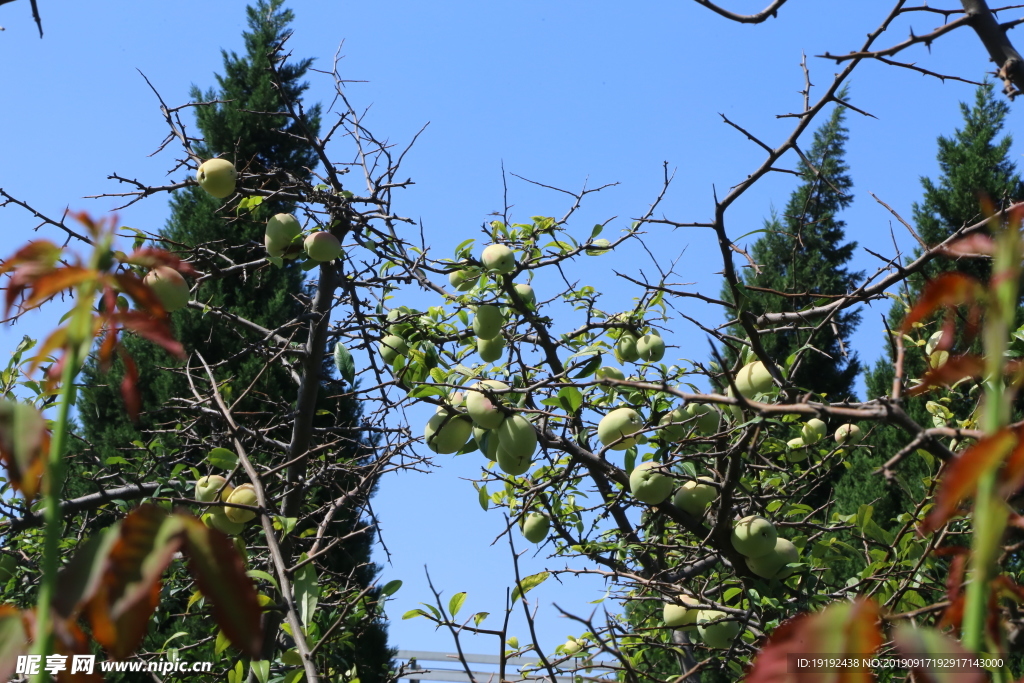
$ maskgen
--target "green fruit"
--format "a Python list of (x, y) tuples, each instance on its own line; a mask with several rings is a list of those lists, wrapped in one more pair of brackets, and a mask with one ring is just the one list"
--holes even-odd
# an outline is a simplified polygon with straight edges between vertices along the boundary
[(709, 477), (701, 477), (696, 481), (686, 481), (673, 496), (673, 504), (678, 508), (698, 517), (702, 516), (707, 506), (717, 498), (718, 494), (717, 488), (708, 484), (713, 484), (714, 480)]
[(505, 344), (505, 340), (503, 336), (499, 335), (491, 339), (487, 339), (477, 338), (477, 350), (482, 360), (488, 363), (498, 362), (502, 356)]
[(224, 198), (232, 194), (235, 190), (237, 178), (237, 172), (233, 164), (226, 159), (214, 158), (206, 161), (198, 167), (196, 178), (199, 184), (206, 192), (217, 198)]
[(562, 649), (566, 654), (571, 655), (575, 655), (580, 652), (581, 646), (579, 642), (573, 639), (568, 639), (564, 645), (563, 643)]
[(467, 416), (459, 414), (451, 414), (441, 408), (428, 422), (424, 430), (425, 444), (434, 452), (440, 454), (450, 454), (455, 453), (462, 449), (468, 441), (472, 432), (472, 422)]
[(518, 459), (531, 459), (536, 450), (538, 441), (537, 434), (531, 423), (524, 417), (518, 414), (508, 417), (496, 430), (499, 437), (498, 461), (500, 466), (502, 461), (501, 457), (503, 453)]
[(218, 508), (203, 517), (208, 526), (211, 526), (228, 535), (232, 536), (241, 533), (245, 527), (244, 523), (235, 522), (227, 517), (223, 508)]
[(740, 633), (741, 627), (739, 621), (718, 621), (727, 617), (725, 613), (714, 610), (700, 610), (696, 620), (699, 633), (705, 644), (713, 648), (727, 649), (731, 646), (734, 639)]
[(628, 362), (636, 362), (639, 358), (639, 353), (637, 349), (637, 338), (631, 333), (626, 332), (622, 334), (616, 344), (614, 354), (617, 361), (621, 363)]
[(665, 351), (665, 342), (660, 336), (654, 333), (649, 333), (640, 338), (636, 344), (637, 355), (646, 362), (658, 362), (664, 357)]
[(786, 565), (799, 562), (799, 552), (795, 545), (783, 538), (778, 538), (772, 552), (758, 558), (747, 558), (746, 562), (750, 570), (755, 574), (763, 578), (769, 579), (773, 578), (784, 579), (791, 575), (796, 570), (786, 567)]
[(598, 436), (604, 447), (614, 443), (611, 450), (625, 450), (636, 443), (636, 438), (623, 438), (635, 433), (643, 427), (643, 420), (635, 410), (628, 408), (619, 408), (612, 411), (602, 418), (598, 425)]
[(663, 426), (659, 432), (659, 436), (664, 443), (677, 442), (683, 440), (692, 424), (678, 424), (690, 421), (685, 409), (680, 407), (673, 410), (662, 417), (659, 422), (659, 426)]
[(530, 512), (521, 521), (521, 528), (523, 536), (529, 541), (533, 543), (540, 543), (544, 541), (550, 528), (550, 520), (545, 514), (538, 512)]
[(202, 477), (196, 482), (195, 489), (195, 499), (203, 503), (210, 503), (215, 501), (217, 497), (217, 493), (223, 489), (221, 499), (225, 501), (233, 490), (233, 487), (229, 485), (225, 487), (225, 478), (219, 475), (210, 475)]
[(409, 349), (408, 345), (404, 339), (395, 335), (390, 335), (383, 338), (379, 343), (379, 351), (383, 360), (390, 366), (396, 360), (399, 355), (404, 356), (408, 353)]
[(502, 327), (506, 322), (500, 310), (497, 306), (489, 305), (479, 305), (476, 309), (472, 325), (474, 332), (479, 339), (491, 340), (501, 334)]
[(450, 273), (448, 277), (450, 285), (458, 291), (462, 292), (471, 291), (479, 279), (479, 274), (468, 270), (461, 270)]
[[(234, 489), (231, 493), (225, 500), (225, 502), (241, 505), (253, 506), (254, 507), (258, 505), (256, 493), (252, 484), (242, 484)], [(250, 521), (256, 517), (256, 512), (249, 510), (240, 508), (226, 507), (224, 512), (228, 519), (236, 523), (245, 523)]]
[(665, 469), (660, 463), (649, 461), (637, 465), (630, 474), (629, 479), (630, 490), (634, 497), (647, 504), (654, 505), (664, 502), (672, 492), (675, 483), (673, 478), (665, 474)]
[(777, 538), (777, 532), (774, 526), (769, 520), (756, 515), (746, 517), (738, 521), (734, 526), (731, 537), (732, 544), (736, 551), (747, 557), (760, 557), (770, 553), (774, 550)]
[(532, 286), (528, 284), (517, 284), (513, 287), (522, 301), (529, 306), (536, 307), (536, 295)]
[(773, 381), (770, 373), (761, 361), (756, 361), (746, 365), (736, 374), (735, 383), (736, 387), (745, 398), (750, 399), (756, 395), (769, 391), (773, 385)]
[(699, 610), (692, 609), (692, 607), (700, 603), (698, 599), (682, 594), (677, 598), (683, 605), (676, 604), (671, 602), (665, 602), (663, 606), (663, 620), (666, 626), (676, 629), (690, 631), (694, 629)]
[(323, 263), (332, 261), (338, 258), (342, 251), (340, 242), (337, 237), (330, 233), (325, 231), (320, 231), (311, 234), (304, 240), (304, 248), (307, 254), (312, 260)]
[(510, 390), (508, 385), (495, 380), (484, 380), (473, 385), (467, 393), (466, 400), (466, 409), (475, 424), (484, 429), (497, 429), (505, 419), (505, 414), (499, 407), (500, 399), (496, 397), (492, 399), (482, 392), (471, 390), (478, 388), (488, 388), (499, 392)]
[(514, 255), (510, 248), (502, 244), (493, 244), (484, 249), (481, 256), (481, 260), (484, 266), (488, 271), (496, 273), (505, 274), (512, 272), (515, 268), (516, 264)]
[(473, 437), (477, 444), (478, 448), (485, 456), (488, 460), (497, 461), (497, 453), (499, 445), (499, 437), (495, 431), (484, 429), (474, 426), (473, 431)]
[(532, 465), (532, 455), (526, 456), (522, 456), (511, 454), (504, 450), (499, 439), (499, 443), (496, 460), (500, 469), (507, 474), (515, 476), (523, 474), (529, 470)]
[(388, 331), (390, 335), (402, 336), (409, 333), (414, 329), (411, 321), (415, 311), (405, 306), (401, 306), (389, 311), (386, 317), (387, 322), (392, 323), (388, 327)]
[(824, 438), (827, 432), (826, 424), (821, 420), (817, 418), (812, 418), (806, 422), (802, 428), (802, 437), (805, 444), (809, 445), (817, 442)]
[(695, 423), (697, 432), (703, 435), (710, 435), (718, 432), (721, 416), (719, 412), (713, 407), (707, 404), (689, 403), (684, 410), (688, 418), (696, 418)]
[(799, 437), (787, 441), (786, 459), (790, 462), (801, 462), (807, 460), (809, 453), (807, 449), (807, 445), (803, 439)]
[(190, 292), (188, 284), (179, 272), (167, 266), (157, 266), (144, 276), (144, 283), (150, 287), (166, 311), (171, 312), (184, 308), (188, 304)]
[(268, 219), (265, 235), (265, 243), (269, 256), (281, 257), (285, 250), (301, 232), (301, 226), (298, 220), (291, 214), (280, 213)]
[(860, 442), (863, 437), (861, 429), (856, 424), (844, 424), (837, 429), (834, 436), (836, 443), (841, 446), (847, 444), (854, 445)]
[(612, 379), (618, 380), (620, 381), (625, 380), (625, 376), (623, 372), (615, 367), (607, 366), (602, 366), (596, 371), (595, 376), (597, 380)]

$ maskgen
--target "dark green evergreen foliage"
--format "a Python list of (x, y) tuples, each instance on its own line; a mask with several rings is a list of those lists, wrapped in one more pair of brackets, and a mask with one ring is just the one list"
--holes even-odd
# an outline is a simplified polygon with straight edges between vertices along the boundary
[[(268, 265), (245, 277), (223, 269), (266, 257), (263, 238), (267, 218), (279, 212), (293, 213), (295, 206), (270, 197), (251, 213), (236, 210), (194, 186), (177, 191), (171, 199), (171, 216), (163, 232), (164, 248), (179, 251), (210, 277), (193, 290), (193, 298), (217, 310), (236, 315), (300, 344), (305, 342), (308, 325), (298, 320), (310, 295), (303, 288), (303, 272), (295, 261), (284, 261), (284, 267)], [(284, 110), (271, 78), (268, 53), (286, 37), (293, 12), (281, 9), (283, 0), (262, 0), (247, 9), (249, 28), (244, 34), (246, 54), (224, 53), (224, 75), (216, 77), (220, 87), (203, 92), (193, 86), (192, 99), (219, 103), (195, 108), (203, 143), (193, 147), (201, 157), (225, 156), (233, 161), (241, 174), (254, 167), (309, 182), (319, 157), (300, 140), (299, 124), (289, 117), (251, 114)], [(169, 471), (174, 464), (199, 465), (207, 451), (181, 452), (175, 435), (183, 401), (194, 397), (183, 373), (162, 369), (179, 365), (152, 344), (126, 334), (123, 343), (139, 367), (143, 416), (135, 426), (126, 417), (118, 389), (125, 369), (119, 362), (107, 375), (91, 364), (84, 372), (79, 412), (85, 446), (75, 455), (77, 472), (122, 456), (121, 477), (143, 483), (152, 470)], [(290, 371), (279, 362), (269, 362), (281, 350), (266, 343), (267, 333), (226, 324), (217, 315), (190, 308), (172, 314), (175, 334), (190, 354), (198, 351), (213, 370), (227, 404), (248, 392), (233, 409), (253, 429), (281, 442), (289, 443), (297, 384)], [(379, 591), (371, 591), (362, 609), (351, 610), (346, 619), (350, 650), (324, 650), (320, 658), (330, 660), (324, 670), (343, 671), (355, 665), (364, 683), (384, 680), (392, 657), (382, 619), (359, 619), (368, 611), (373, 614)], [(370, 561), (372, 531), (365, 529), (361, 509), (337, 513), (332, 524), (340, 537), (362, 528), (364, 533), (332, 548), (325, 561), (334, 577), (320, 580), (359, 591), (372, 583), (378, 570)], [(325, 364), (314, 428), (334, 428), (347, 446), (321, 454), (332, 462), (366, 462), (373, 448), (359, 433), (360, 407), (352, 400), (332, 397), (332, 366)], [(209, 624), (176, 619), (185, 609), (186, 593), (165, 601), (145, 645), (157, 648), (175, 631), (199, 628), (194, 642), (207, 635)], [(312, 60), (281, 66), (283, 91), (298, 102), (308, 86), (302, 81)], [(328, 481), (306, 493), (306, 501), (329, 501), (340, 497), (350, 482)], [(96, 490), (98, 484), (73, 475), (67, 488), (70, 498)], [(320, 128), (320, 106), (305, 109), (305, 125), (315, 134)], [(201, 433), (221, 434), (224, 426), (215, 420), (208, 425), (200, 422), (189, 426)], [(97, 527), (113, 523), (113, 517), (96, 519)], [(293, 534), (300, 535), (308, 521), (302, 521)], [(320, 617), (331, 620), (331, 612), (325, 608)], [(192, 479), (187, 469), (178, 478)]]
[[(764, 233), (749, 250), (757, 269), (747, 268), (742, 277), (744, 286), (752, 289), (746, 289), (746, 309), (755, 315), (771, 312), (798, 311), (827, 302), (827, 295), (842, 295), (854, 289), (861, 274), (848, 270), (847, 265), (856, 247), (856, 242), (844, 243), (844, 222), (836, 216), (854, 200), (850, 192), (852, 184), (844, 157), (848, 134), (844, 125), (845, 107), (836, 107), (829, 119), (817, 130), (807, 155), (810, 165), (802, 161), (799, 167), (803, 183), (792, 193), (782, 217), (775, 214), (765, 221)], [(781, 364), (806, 346), (814, 347), (803, 352), (790, 379), (798, 386), (827, 396), (835, 402), (853, 396), (853, 383), (861, 368), (856, 356), (845, 345), (860, 319), (860, 313), (847, 310), (823, 325), (821, 319), (810, 319), (798, 328), (762, 336), (762, 342), (769, 356)], [(746, 336), (738, 325), (730, 330), (740, 336)], [(723, 295), (732, 300), (727, 287)]]
[[(922, 176), (924, 198), (912, 208), (915, 230), (926, 244), (935, 246), (957, 229), (982, 219), (978, 196), (987, 194), (998, 206), (1024, 197), (1021, 178), (1009, 156), (1012, 137), (1001, 133), (1010, 107), (995, 97), (991, 84), (977, 88), (973, 107), (961, 102), (964, 125), (951, 137), (941, 136), (938, 141), (939, 177), (937, 181)], [(898, 470), (900, 486), (887, 486), (880, 476), (870, 474), (906, 444), (909, 438), (895, 427), (875, 426), (863, 443), (871, 448), (856, 451), (851, 457), (852, 467), (837, 486), (836, 495), (839, 510), (844, 513), (855, 513), (859, 506), (876, 501), (874, 519), (884, 526), (910, 503), (904, 487), (918, 495), (922, 492), (920, 479), (934, 469), (915, 456), (906, 460)], [(916, 299), (926, 279), (946, 270), (958, 270), (987, 281), (988, 261), (972, 259), (958, 260), (938, 259), (929, 264), (924, 276), (911, 277), (902, 293), (906, 302), (894, 302), (887, 318), (889, 329), (899, 331), (908, 304)], [(894, 349), (890, 346), (865, 377), (869, 399), (892, 394)], [(923, 351), (908, 345), (903, 376), (910, 378), (920, 377), (927, 367)], [(957, 420), (967, 419), (976, 404), (965, 388), (947, 406)], [(906, 399), (905, 408), (914, 420), (923, 425), (932, 424), (932, 416), (926, 409), (927, 397)], [(924, 340), (938, 328), (933, 326), (917, 334)], [(958, 339), (955, 350), (964, 351), (962, 339)]]

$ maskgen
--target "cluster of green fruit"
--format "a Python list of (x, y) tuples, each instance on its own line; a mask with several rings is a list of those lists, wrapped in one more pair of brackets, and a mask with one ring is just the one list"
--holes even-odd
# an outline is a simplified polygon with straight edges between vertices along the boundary
[(297, 218), (290, 214), (280, 213), (273, 216), (268, 220), (265, 235), (265, 246), (269, 256), (295, 260), (304, 250), (309, 259), (322, 263), (333, 261), (340, 256), (342, 249), (339, 239), (328, 231), (316, 231), (305, 237), (299, 245), (302, 229)]
[(664, 357), (666, 347), (664, 341), (656, 331), (652, 329), (647, 333), (639, 336), (630, 331), (621, 332), (614, 349), (615, 358), (621, 363), (642, 361), (647, 362), (658, 362)]
[(722, 611), (696, 609), (701, 602), (694, 597), (681, 593), (678, 597), (679, 603), (665, 602), (663, 606), (663, 620), (666, 626), (675, 629), (690, 632), (697, 631), (705, 644), (713, 648), (728, 649), (741, 629), (741, 624)]
[(256, 512), (252, 510), (233, 506), (240, 505), (251, 507), (257, 506), (257, 497), (253, 485), (248, 483), (233, 487), (221, 475), (207, 475), (196, 481), (195, 490), (195, 499), (202, 503), (212, 503), (219, 500), (230, 505), (213, 507), (209, 513), (203, 515), (203, 520), (207, 525), (217, 529), (228, 535), (236, 535), (244, 529), (245, 524), (256, 517)]
[[(817, 418), (812, 418), (803, 425), (801, 431), (801, 436), (791, 439), (787, 443), (786, 459), (791, 462), (801, 462), (807, 460), (809, 453), (809, 447), (823, 440), (827, 432), (827, 427), (824, 421)], [(861, 429), (856, 424), (845, 424), (837, 428), (834, 434), (835, 443), (841, 447), (848, 444), (853, 445), (859, 443), (863, 436)]]
[(731, 537), (733, 548), (746, 558), (746, 563), (751, 572), (765, 579), (784, 579), (790, 576), (794, 571), (786, 565), (799, 561), (799, 552), (791, 542), (778, 536), (777, 530), (769, 520), (756, 515), (743, 518), (735, 524)]

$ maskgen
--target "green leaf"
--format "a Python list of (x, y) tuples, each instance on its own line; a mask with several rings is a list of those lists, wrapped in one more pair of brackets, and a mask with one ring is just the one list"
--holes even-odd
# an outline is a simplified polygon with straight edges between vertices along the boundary
[(573, 379), (580, 379), (588, 377), (594, 374), (601, 365), (603, 358), (601, 355), (596, 355), (591, 358), (580, 370), (577, 374), (573, 376)]
[(402, 587), (403, 583), (402, 581), (397, 579), (387, 582), (389, 583), (385, 584), (381, 591), (384, 596), (390, 596), (394, 594)]
[[(313, 563), (309, 562), (295, 573), (294, 588), (295, 600), (299, 608), (301, 622), (308, 629), (312, 622), (312, 618), (317, 606), (319, 595), (319, 585), (317, 573)], [(304, 553), (299, 560), (304, 560), (308, 558)]]
[(350, 353), (342, 343), (338, 342), (335, 346), (334, 353), (334, 360), (336, 368), (340, 376), (350, 385), (354, 383), (355, 371), (354, 361)]
[(234, 452), (226, 448), (218, 447), (210, 451), (206, 459), (212, 466), (227, 470), (231, 470), (238, 464), (238, 457)]
[(486, 485), (480, 487), (478, 494), (478, 500), (480, 505), (485, 512), (489, 509), (489, 504), (490, 500)]
[(416, 608), (418, 609), (412, 609), (403, 614), (402, 619), (406, 620), (420, 616), (425, 617), (429, 619), (434, 619), (431, 615), (427, 613), (424, 610)]
[(451, 615), (454, 618), (460, 610), (466, 598), (467, 594), (463, 591), (453, 595), (449, 602), (448, 608)]
[(490, 614), (487, 612), (479, 612), (473, 615), (474, 626), (479, 626), (486, 618)]
[(260, 683), (268, 683), (270, 668), (270, 662), (265, 660), (261, 661), (252, 660), (251, 667), (252, 672)]
[(542, 583), (550, 576), (549, 572), (541, 572), (526, 577), (513, 589), (512, 598), (513, 603), (528, 592)]
[(561, 406), (567, 413), (572, 414), (576, 412), (582, 404), (583, 397), (581, 392), (575, 387), (569, 386), (561, 389), (558, 394)]
[[(215, 654), (220, 655), (230, 646), (230, 641), (224, 633), (223, 630), (219, 630), (215, 642)], [(229, 680), (230, 678), (230, 672), (229, 670)]]
[(245, 575), (251, 578), (264, 580), (271, 584), (275, 589), (279, 590), (279, 588), (275, 577), (264, 571), (258, 570), (248, 570)]

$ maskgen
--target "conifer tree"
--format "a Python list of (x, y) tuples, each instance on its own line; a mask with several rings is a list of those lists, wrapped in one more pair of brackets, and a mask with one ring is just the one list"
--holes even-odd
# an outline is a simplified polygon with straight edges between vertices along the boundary
[[(848, 132), (844, 125), (845, 108), (838, 105), (829, 118), (815, 133), (811, 147), (799, 166), (802, 184), (793, 191), (782, 215), (773, 214), (765, 222), (762, 235), (749, 250), (754, 264), (743, 276), (746, 309), (757, 316), (767, 312), (798, 311), (827, 301), (827, 296), (845, 294), (855, 288), (860, 274), (849, 270), (847, 265), (856, 247), (856, 242), (845, 243), (844, 223), (837, 215), (852, 203), (852, 183), (844, 156)], [(769, 356), (779, 364), (799, 353), (790, 378), (798, 387), (827, 395), (832, 400), (842, 400), (854, 394), (853, 383), (861, 368), (856, 354), (849, 350), (848, 341), (860, 318), (857, 311), (846, 311), (826, 321), (811, 319), (791, 330), (763, 336), (762, 343)], [(733, 332), (744, 337), (742, 329), (734, 325)], [(731, 293), (727, 287), (722, 295), (731, 300)]]

